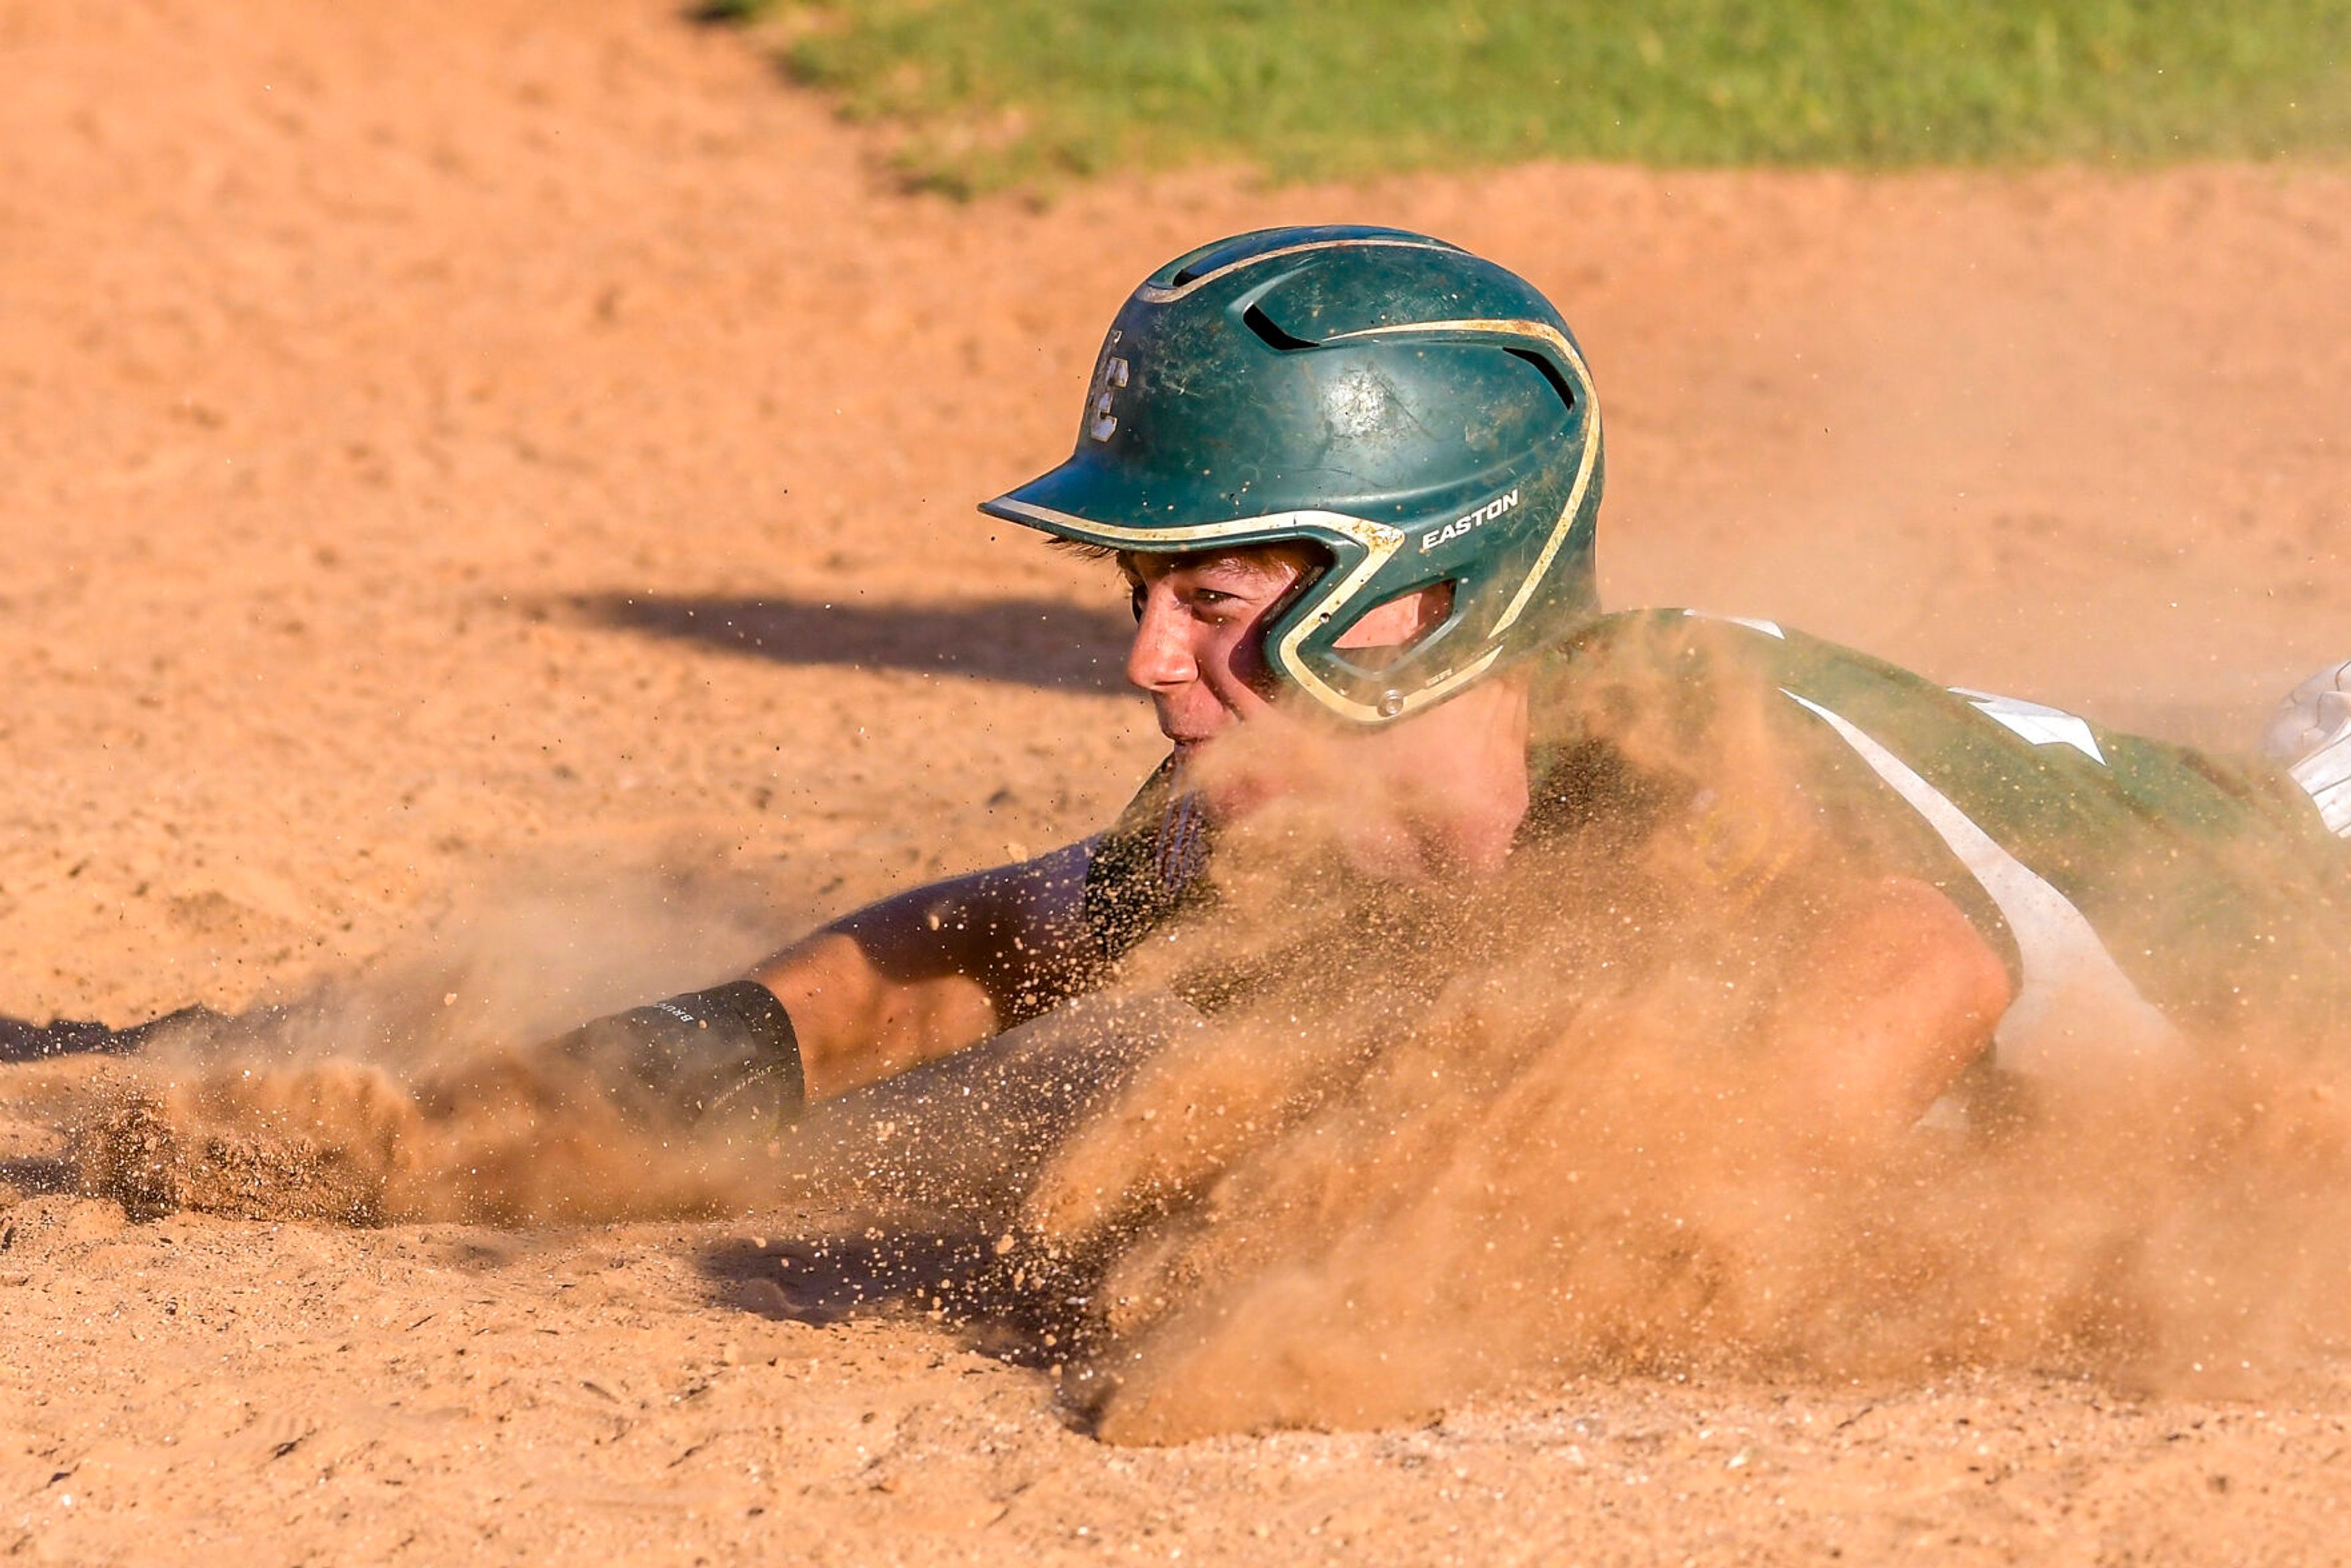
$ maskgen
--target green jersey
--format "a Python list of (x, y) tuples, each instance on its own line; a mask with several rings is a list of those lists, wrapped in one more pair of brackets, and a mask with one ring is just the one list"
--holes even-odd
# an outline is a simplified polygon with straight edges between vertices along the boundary
[[(1722, 888), (1767, 883), (1792, 866), (1833, 862), (1857, 876), (1914, 876), (1944, 891), (2009, 967), (2014, 998), (1996, 1034), (2001, 1064), (2028, 1072), (2069, 1073), (2115, 1057), (2158, 1056), (2242, 1026), (2332, 1031), (2351, 1017), (2351, 851), (2327, 830), (2312, 798), (2281, 771), (2105, 729), (2062, 710), (1964, 688), (1949, 689), (1893, 665), (1764, 622), (1652, 610), (1598, 618), (1548, 654), (1538, 679), (1525, 840), (1614, 812), (1641, 834), (1672, 827), (1700, 848), (1690, 871)], [(1162, 767), (1098, 848), (1086, 886), (1086, 912), (1105, 956), (1115, 959), (1182, 909), (1208, 896), (1214, 835), (1169, 767)]]

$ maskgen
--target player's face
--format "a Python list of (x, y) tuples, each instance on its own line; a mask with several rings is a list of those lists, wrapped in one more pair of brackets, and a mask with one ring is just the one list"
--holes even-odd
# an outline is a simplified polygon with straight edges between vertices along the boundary
[[(1305, 551), (1281, 546), (1182, 556), (1122, 556), (1120, 564), (1130, 586), (1137, 625), (1125, 672), (1131, 683), (1153, 696), (1162, 732), (1173, 742), (1179, 765), (1187, 764), (1219, 737), (1272, 712), (1280, 683), (1264, 654), (1266, 624), (1315, 563)], [(1383, 604), (1360, 617), (1337, 644), (1375, 666), (1384, 655), (1399, 652), (1443, 621), (1452, 602), (1450, 586), (1437, 585)], [(1220, 752), (1226, 765), (1191, 780), (1214, 817), (1235, 818), (1296, 787), (1297, 759), (1279, 745), (1243, 762)], [(1375, 754), (1357, 762), (1376, 764), (1379, 750), (1394, 751), (1399, 738), (1390, 731), (1346, 738)]]
[(1270, 710), (1276, 683), (1262, 647), (1263, 623), (1298, 581), (1307, 564), (1300, 553), (1276, 548), (1177, 556), (1123, 555), (1120, 564), (1132, 591), (1136, 629), (1126, 667), (1127, 679), (1153, 698), (1161, 729), (1182, 758), (1238, 725)]

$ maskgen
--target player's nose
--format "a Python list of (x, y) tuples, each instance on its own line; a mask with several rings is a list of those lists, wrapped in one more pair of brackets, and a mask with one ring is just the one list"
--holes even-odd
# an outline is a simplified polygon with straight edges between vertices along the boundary
[(1149, 694), (1175, 690), (1197, 677), (1197, 664), (1186, 635), (1186, 619), (1173, 594), (1156, 584), (1142, 595), (1135, 630), (1124, 672), (1130, 684)]

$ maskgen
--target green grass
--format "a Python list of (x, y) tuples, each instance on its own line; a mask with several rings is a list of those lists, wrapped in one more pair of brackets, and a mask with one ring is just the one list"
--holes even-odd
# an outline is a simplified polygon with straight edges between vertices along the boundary
[(1287, 179), (1548, 157), (1627, 160), (1665, 165), (1961, 163), (2331, 154), (2351, 146), (2351, 0), (716, 0), (712, 15), (763, 15), (778, 27), (784, 63), (796, 78), (831, 91), (849, 115), (903, 126), (898, 161), (913, 183), (961, 193), (1201, 159), (1248, 159)]

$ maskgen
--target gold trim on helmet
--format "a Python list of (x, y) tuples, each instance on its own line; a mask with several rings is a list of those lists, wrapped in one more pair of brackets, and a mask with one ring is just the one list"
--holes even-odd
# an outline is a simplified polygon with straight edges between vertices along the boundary
[(1147, 304), (1165, 304), (1184, 298), (1194, 291), (1244, 267), (1283, 257), (1332, 249), (1376, 247), (1430, 249), (1458, 253), (1458, 247), (1426, 237), (1365, 235), (1314, 241), (1265, 251), (1224, 265), (1196, 276), (1180, 285), (1164, 286), (1146, 282), (1136, 288), (1133, 297)]

